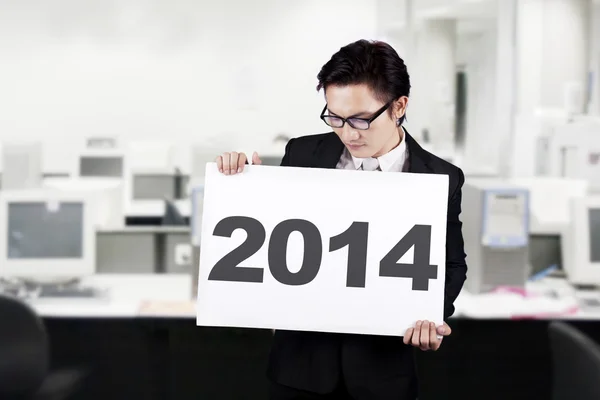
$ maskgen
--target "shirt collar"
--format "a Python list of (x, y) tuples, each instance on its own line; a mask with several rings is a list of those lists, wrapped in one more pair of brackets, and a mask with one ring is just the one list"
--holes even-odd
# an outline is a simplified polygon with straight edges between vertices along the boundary
[[(396, 165), (399, 161), (403, 164), (405, 160), (406, 154), (406, 132), (402, 126), (404, 133), (403, 138), (399, 145), (387, 153), (377, 158), (378, 162), (379, 160), (380, 169), (385, 172), (390, 171), (394, 165)], [(364, 158), (358, 158), (351, 155), (352, 160), (355, 167), (355, 169), (360, 169)]]

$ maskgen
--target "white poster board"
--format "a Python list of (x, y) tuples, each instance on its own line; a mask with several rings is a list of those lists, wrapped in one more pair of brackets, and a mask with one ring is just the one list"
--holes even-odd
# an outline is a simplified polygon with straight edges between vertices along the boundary
[(209, 163), (206, 170), (197, 305), (197, 326), (240, 327), (402, 336), (418, 320), (429, 320), (439, 324), (443, 323), (448, 176), (444, 175), (376, 172), (286, 167), (247, 166), (242, 174), (230, 176), (219, 173), (214, 163)]

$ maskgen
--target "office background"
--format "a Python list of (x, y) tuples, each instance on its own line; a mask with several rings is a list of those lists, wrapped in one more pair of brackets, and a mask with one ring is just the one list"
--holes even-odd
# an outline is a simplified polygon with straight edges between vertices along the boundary
[[(524, 398), (547, 399), (567, 391), (574, 399), (598, 398), (600, 377), (600, 271), (600, 83), (600, 0), (324, 0), (320, 1), (62, 0), (0, 0), (0, 293), (0, 356), (13, 357), (0, 368), (0, 397), (21, 393), (79, 399), (224, 399), (265, 398), (267, 384), (264, 374), (272, 331), (195, 327), (193, 302), (199, 252), (204, 164), (225, 150), (258, 151), (270, 165), (278, 165), (288, 138), (329, 130), (318, 117), (325, 100), (315, 89), (318, 70), (340, 47), (361, 38), (387, 40), (407, 63), (412, 86), (405, 127), (423, 147), (463, 168), (466, 176), (462, 216), (469, 269), (468, 281), (456, 304), (458, 310), (449, 322), (455, 331), (438, 352), (418, 354), (422, 399)], [(31, 349), (27, 355), (10, 350), (21, 347)]]

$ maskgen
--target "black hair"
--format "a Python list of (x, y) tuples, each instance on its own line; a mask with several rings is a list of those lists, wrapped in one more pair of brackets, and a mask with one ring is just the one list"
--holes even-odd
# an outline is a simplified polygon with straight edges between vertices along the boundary
[[(321, 69), (317, 76), (318, 82), (317, 91), (323, 88), (326, 92), (328, 85), (344, 86), (352, 84), (366, 84), (373, 92), (376, 98), (384, 103), (389, 102), (410, 94), (410, 78), (404, 61), (390, 45), (381, 41), (369, 41), (363, 39), (344, 46), (337, 52), (330, 59)], [(400, 123), (404, 122), (405, 116), (402, 116)], [(387, 111), (392, 116), (391, 108)]]

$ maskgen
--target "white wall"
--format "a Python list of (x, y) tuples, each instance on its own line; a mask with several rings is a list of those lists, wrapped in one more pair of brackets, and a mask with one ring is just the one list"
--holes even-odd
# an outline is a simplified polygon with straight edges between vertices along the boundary
[(589, 57), (589, 28), (591, 0), (545, 0), (543, 10), (543, 56), (541, 68), (542, 83), (541, 88), (541, 103), (544, 108), (553, 108), (564, 107), (569, 87), (574, 84), (578, 86), (581, 97), (579, 111), (583, 113), (584, 97), (588, 77)]
[(343, 45), (361, 38), (376, 38), (376, 0), (285, 1), (267, 0), (186, 1), (152, 0), (92, 0), (16, 1), (2, 0), (0, 17), (0, 111), (0, 140), (15, 138), (50, 138), (68, 143), (85, 135), (122, 135), (128, 138), (165, 138), (184, 142), (213, 140), (220, 147), (264, 148), (278, 132), (286, 132), (292, 136), (326, 131), (327, 127), (317, 118), (324, 104), (323, 95), (316, 92), (316, 76), (321, 66)]
[(517, 106), (518, 114), (531, 114), (539, 105), (541, 101), (541, 96), (542, 76), (540, 71), (543, 57), (543, 0), (520, 0), (517, 12), (517, 38), (516, 42), (517, 46)]
[(591, 0), (518, 0), (518, 17), (516, 42), (517, 46), (517, 108), (515, 130), (513, 145), (513, 173), (522, 176), (534, 175), (537, 167), (536, 158), (530, 154), (536, 154), (538, 137), (551, 126), (566, 119), (567, 113), (578, 113), (585, 112), (590, 61), (591, 17)]
[(591, 114), (600, 115), (600, 2), (596, 2), (593, 7), (591, 27), (590, 56), (590, 70), (592, 73), (592, 82), (589, 111)]
[(515, 158), (513, 148), (513, 143), (520, 139), (516, 134), (516, 123), (515, 119), (516, 105), (516, 76), (517, 64), (515, 36), (517, 25), (517, 6), (518, 0), (503, 0), (496, 3), (497, 16), (495, 34), (496, 38), (495, 77), (495, 117), (494, 122), (495, 128), (494, 141), (497, 145), (499, 155), (498, 162), (498, 171), (500, 176), (505, 177), (511, 176), (514, 170)]
[(429, 131), (432, 142), (437, 148), (447, 151), (453, 149), (455, 113), (456, 51), (456, 19), (440, 19), (424, 21), (417, 32), (416, 49), (417, 64), (413, 68), (414, 83), (413, 106), (410, 112), (409, 118), (414, 117), (417, 121), (410, 119), (410, 123), (417, 128), (415, 133), (420, 134), (424, 128)]
[(376, 0), (377, 8), (377, 23), (379, 34), (385, 34), (390, 32), (403, 30), (408, 24), (410, 22), (407, 13), (407, 7), (412, 4), (408, 2), (414, 2), (414, 0)]
[(582, 96), (587, 84), (587, 77), (589, 54), (589, 38), (590, 0), (519, 0), (517, 34), (518, 64), (518, 109), (520, 113), (527, 115), (540, 108), (551, 109), (563, 109), (567, 103), (567, 90), (575, 84), (580, 86)]
[(464, 156), (464, 162), (466, 169), (479, 171), (483, 169), (496, 171), (500, 155), (495, 127), (496, 112), (495, 108), (496, 62), (496, 36), (495, 27), (492, 23), (487, 31), (464, 34), (459, 37), (457, 55), (459, 64), (464, 64), (467, 77), (467, 123)]

